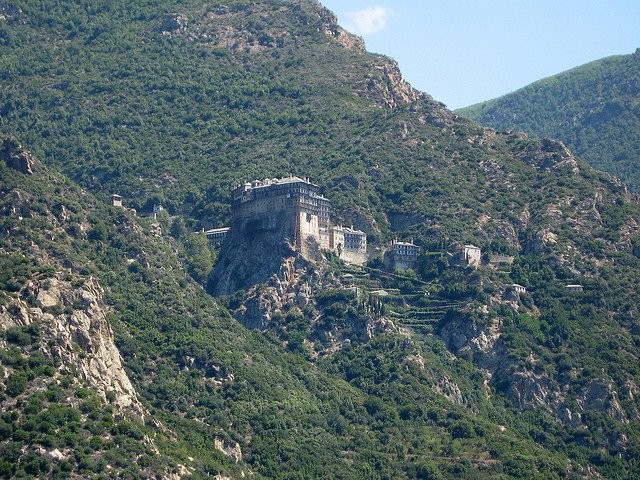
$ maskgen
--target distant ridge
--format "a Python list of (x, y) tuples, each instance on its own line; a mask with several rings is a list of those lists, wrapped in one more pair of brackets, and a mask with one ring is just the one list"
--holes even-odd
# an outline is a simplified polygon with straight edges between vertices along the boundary
[(640, 48), (633, 54), (607, 57), (538, 81), (507, 95), (460, 109), (455, 112), (491, 127), (501, 130), (508, 129), (521, 130), (536, 136), (560, 139), (575, 153), (595, 167), (618, 176), (635, 191), (640, 191)]

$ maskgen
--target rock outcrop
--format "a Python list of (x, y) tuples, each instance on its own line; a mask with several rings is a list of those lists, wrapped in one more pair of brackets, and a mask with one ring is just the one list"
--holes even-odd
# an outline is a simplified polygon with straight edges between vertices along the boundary
[(405, 106), (417, 104), (422, 100), (431, 100), (430, 96), (413, 88), (410, 84), (405, 81), (396, 62), (385, 57), (380, 57), (380, 62), (371, 66), (371, 73), (365, 78), (360, 81), (355, 87), (356, 91), (360, 92), (365, 96), (374, 99), (386, 108), (394, 108), (403, 105)]
[(174, 13), (165, 15), (160, 30), (164, 35), (171, 35), (180, 32), (186, 31), (188, 23), (188, 19), (186, 15)]
[(322, 309), (316, 310), (318, 293), (329, 290), (340, 291), (344, 288), (335, 276), (324, 268), (322, 263), (314, 264), (305, 260), (297, 254), (283, 260), (280, 269), (265, 282), (254, 286), (248, 290), (242, 303), (233, 313), (234, 317), (249, 329), (264, 329), (273, 328), (276, 317), (284, 315), (288, 312), (297, 312), (300, 316), (307, 306), (315, 313), (315, 317), (306, 319), (309, 323), (309, 336), (304, 340), (311, 353), (318, 356), (329, 355), (354, 340), (365, 341), (383, 333), (399, 331), (392, 321), (383, 316), (375, 315), (365, 309), (347, 320), (348, 326), (326, 325), (323, 321)]
[(12, 18), (18, 16), (22, 14), (22, 10), (16, 5), (6, 0), (2, 0), (0, 3), (0, 20), (4, 20)]
[(227, 441), (219, 437), (214, 437), (214, 447), (219, 451), (225, 455), (231, 458), (236, 463), (242, 461), (243, 456), (242, 451), (240, 446), (237, 442), (231, 441)]
[[(520, 149), (514, 152), (523, 162), (539, 170), (563, 173), (577, 174), (579, 171), (578, 163), (575, 157), (563, 143), (557, 140), (543, 139), (541, 145), (536, 142), (532, 142)], [(508, 133), (514, 139), (528, 139), (527, 135), (523, 133)]]
[(451, 402), (461, 406), (466, 404), (466, 401), (460, 388), (446, 373), (440, 372), (434, 376), (437, 378), (434, 387), (435, 391), (446, 398)]
[(286, 259), (290, 259), (296, 256), (292, 246), (286, 239), (286, 233), (280, 234), (276, 231), (271, 230), (262, 232), (257, 232), (250, 238), (239, 235), (232, 228), (227, 239), (222, 245), (218, 261), (210, 274), (208, 288), (215, 295), (231, 294), (239, 290), (246, 290), (257, 284), (265, 282), (280, 271)]
[(18, 142), (13, 139), (0, 139), (0, 159), (4, 160), (8, 166), (24, 174), (31, 175), (34, 173), (35, 163), (36, 163), (34, 157), (21, 146)]
[(270, 277), (265, 283), (255, 286), (249, 290), (247, 298), (241, 306), (234, 312), (234, 316), (242, 323), (249, 328), (265, 329), (270, 323), (273, 314), (283, 310), (285, 306), (303, 308), (313, 301), (313, 292), (325, 288), (330, 284), (336, 284), (323, 275), (302, 258), (298, 256), (290, 256), (283, 261), (278, 272)]
[[(535, 368), (539, 360), (531, 353), (524, 363), (518, 361), (508, 353), (505, 342), (501, 339), (501, 327), (498, 320), (485, 325), (464, 315), (447, 323), (440, 331), (440, 335), (451, 350), (456, 354), (470, 357), (484, 373), (487, 391), (489, 395), (491, 386), (501, 389), (509, 401), (520, 410), (541, 407), (550, 411), (562, 422), (575, 427), (582, 424), (584, 412), (601, 412), (620, 422), (628, 422), (628, 417), (638, 412), (628, 414), (620, 403), (620, 398), (612, 381), (602, 378), (596, 378), (589, 381), (576, 391), (576, 404), (569, 404), (565, 401), (570, 385), (561, 385), (546, 373)], [(623, 393), (624, 398), (633, 398), (633, 386), (627, 383)]]
[(615, 390), (613, 383), (604, 379), (595, 379), (590, 381), (581, 389), (581, 393), (577, 401), (579, 406), (582, 411), (596, 411), (604, 413), (613, 418), (620, 421), (627, 421), (627, 416), (619, 401), (618, 393)]
[(511, 403), (522, 410), (539, 406), (547, 406), (554, 401), (559, 401), (558, 387), (544, 374), (540, 374), (520, 368), (515, 359), (509, 356), (504, 342), (501, 338), (501, 325), (498, 319), (486, 324), (466, 316), (461, 316), (446, 324), (440, 331), (440, 335), (451, 350), (456, 354), (470, 357), (483, 372), (485, 379), (486, 393), (490, 394), (490, 386), (500, 386)]
[[(97, 281), (91, 277), (85, 281), (65, 279), (63, 275), (57, 274), (52, 277), (41, 280), (32, 280), (26, 283), (19, 295), (12, 298), (6, 305), (0, 306), (0, 327), (5, 329), (14, 326), (24, 326), (34, 323), (40, 324), (42, 336), (48, 339), (41, 347), (44, 354), (58, 361), (61, 373), (73, 371), (104, 399), (112, 398), (111, 403), (123, 414), (132, 414), (142, 419), (145, 417), (145, 410), (138, 399), (136, 392), (123, 367), (122, 360), (114, 341), (114, 335), (106, 317), (107, 309), (103, 301), (103, 291)], [(35, 298), (35, 306), (28, 305), (22, 298)]]
[[(339, 26), (337, 17), (318, 2), (292, 2), (292, 5), (283, 3), (276, 8), (259, 4), (227, 6), (223, 5), (209, 8), (205, 13), (190, 23), (186, 15), (179, 13), (172, 13), (165, 16), (159, 30), (162, 35), (169, 36), (183, 35), (190, 40), (228, 48), (235, 51), (241, 50), (253, 53), (265, 52), (297, 43), (298, 39), (281, 25), (271, 25), (269, 21), (270, 17), (285, 15), (292, 22), (299, 22), (307, 26), (312, 26), (345, 48), (364, 52), (366, 47), (363, 38), (352, 34)], [(257, 17), (264, 21), (259, 24), (247, 20)]]

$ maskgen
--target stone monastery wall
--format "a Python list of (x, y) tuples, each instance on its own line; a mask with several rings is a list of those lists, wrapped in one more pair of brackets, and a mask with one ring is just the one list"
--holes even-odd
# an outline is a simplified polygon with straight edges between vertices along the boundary
[[(234, 189), (232, 208), (233, 216), (231, 229), (250, 238), (253, 234), (269, 232), (282, 237), (307, 259), (319, 259), (320, 249), (334, 249), (342, 259), (348, 262), (361, 264), (366, 262), (366, 236), (363, 232), (341, 227), (333, 227), (330, 220), (330, 201), (319, 193), (319, 187), (300, 177), (289, 177), (281, 179), (267, 179), (243, 184)], [(334, 241), (334, 235), (338, 235), (339, 241)]]

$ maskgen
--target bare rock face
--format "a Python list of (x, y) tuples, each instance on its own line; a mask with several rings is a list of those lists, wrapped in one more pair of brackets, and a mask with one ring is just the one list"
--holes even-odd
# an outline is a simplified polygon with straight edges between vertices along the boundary
[(459, 353), (466, 351), (470, 353), (477, 364), (491, 374), (499, 369), (504, 360), (505, 350), (504, 342), (500, 338), (501, 334), (499, 322), (486, 325), (465, 317), (460, 318), (450, 322), (441, 329), (440, 335), (451, 350), (455, 353)]
[(368, 212), (363, 210), (355, 210), (353, 211), (347, 212), (346, 217), (347, 224), (353, 225), (357, 229), (368, 232), (368, 235), (374, 235), (379, 233), (380, 229), (378, 224), (374, 217)]
[(338, 25), (338, 20), (337, 16), (317, 3), (316, 3), (315, 7), (317, 18), (322, 26), (322, 30), (324, 34), (338, 41), (344, 48), (362, 51), (365, 51), (366, 47), (364, 39), (347, 31)]
[(365, 78), (355, 85), (355, 90), (365, 96), (373, 99), (382, 106), (388, 108), (418, 104), (423, 100), (431, 100), (431, 97), (426, 94), (415, 89), (405, 81), (396, 62), (390, 59), (384, 57), (380, 57), (380, 62), (371, 65), (371, 73)]
[[(526, 371), (516, 371), (511, 373), (509, 386), (506, 392), (507, 398), (516, 406), (521, 410), (543, 406), (547, 406), (552, 403), (556, 403), (553, 400), (559, 398), (557, 386), (553, 384), (550, 378), (544, 374), (538, 374), (528, 370)], [(500, 378), (505, 378), (507, 375), (501, 371), (496, 375)]]
[[(577, 174), (579, 171), (578, 163), (575, 157), (563, 143), (557, 140), (543, 139), (540, 144), (536, 141), (532, 141), (526, 146), (514, 152), (522, 161), (539, 170), (546, 171), (551, 171), (561, 173), (566, 173)], [(527, 138), (525, 134), (514, 134), (508, 132), (514, 138)]]
[(437, 377), (434, 389), (440, 394), (446, 398), (451, 402), (462, 406), (467, 403), (460, 388), (449, 376), (444, 373), (439, 373)]
[[(292, 312), (302, 313), (306, 306), (315, 306), (317, 293), (328, 289), (337, 290), (344, 288), (333, 274), (325, 270), (321, 264), (314, 264), (297, 255), (284, 259), (279, 272), (271, 276), (265, 283), (256, 285), (249, 289), (242, 304), (233, 313), (234, 317), (248, 328), (263, 330), (273, 327), (276, 315)], [(322, 314), (309, 320), (310, 337), (304, 340), (312, 355), (317, 356), (330, 355), (355, 339), (366, 341), (384, 333), (399, 331), (395, 324), (384, 316), (375, 315), (371, 312), (365, 312), (352, 320), (347, 330), (337, 326), (329, 327), (319, 324)]]
[(587, 383), (583, 388), (580, 396), (577, 401), (583, 411), (589, 410), (602, 412), (619, 421), (627, 421), (627, 417), (619, 401), (618, 395), (614, 388), (613, 383), (604, 379), (595, 379)]
[(210, 275), (208, 288), (215, 295), (231, 294), (239, 290), (247, 290), (258, 284), (268, 281), (274, 274), (278, 274), (285, 265), (296, 255), (294, 249), (287, 240), (288, 233), (285, 228), (280, 231), (256, 231), (251, 236), (239, 234), (237, 229), (232, 228), (228, 238), (222, 245), (219, 257)]
[(544, 374), (538, 374), (531, 371), (518, 368), (514, 361), (508, 357), (505, 344), (501, 338), (501, 326), (498, 320), (486, 325), (465, 317), (449, 323), (441, 329), (440, 335), (448, 346), (454, 353), (470, 355), (474, 361), (483, 371), (487, 388), (491, 385), (506, 383), (507, 387), (505, 393), (508, 399), (518, 408), (523, 409), (546, 405), (557, 396), (557, 386)]
[(278, 272), (270, 277), (264, 284), (256, 285), (249, 290), (246, 299), (240, 308), (234, 312), (234, 316), (247, 327), (261, 329), (268, 327), (271, 322), (273, 314), (282, 311), (286, 308), (296, 307), (301, 309), (313, 302), (314, 293), (326, 288), (332, 288), (339, 287), (339, 283), (332, 277), (324, 274), (321, 269), (317, 269), (297, 254), (284, 259)]
[(533, 253), (539, 254), (545, 252), (557, 244), (558, 240), (558, 235), (546, 228), (540, 230), (536, 232), (535, 237), (529, 248)]
[[(620, 401), (620, 397), (612, 381), (604, 378), (590, 380), (576, 392), (576, 404), (568, 405), (565, 400), (567, 386), (559, 384), (545, 372), (536, 370), (535, 365), (539, 362), (532, 353), (526, 360), (527, 368), (509, 356), (501, 336), (500, 324), (496, 322), (486, 325), (465, 317), (450, 322), (441, 329), (440, 335), (453, 353), (470, 355), (474, 361), (483, 371), (487, 388), (491, 385), (500, 386), (511, 403), (521, 410), (539, 407), (545, 408), (556, 416), (563, 423), (576, 427), (583, 424), (583, 414), (592, 411), (601, 412), (618, 421), (627, 422), (639, 414), (633, 409), (629, 412), (625, 411)], [(620, 394), (625, 401), (631, 399), (637, 394), (638, 389), (633, 382), (626, 382)]]
[(236, 442), (225, 441), (224, 439), (217, 437), (214, 440), (214, 447), (222, 453), (227, 456), (233, 459), (236, 464), (242, 461), (243, 456), (242, 451), (240, 445)]
[(0, 326), (6, 328), (16, 325), (22, 326), (37, 323), (41, 326), (43, 337), (51, 340), (42, 345), (43, 353), (51, 357), (61, 359), (61, 369), (69, 369), (76, 370), (78, 375), (89, 384), (106, 400), (108, 393), (115, 396), (113, 403), (120, 412), (133, 414), (141, 418), (145, 417), (145, 410), (139, 401), (135, 390), (123, 367), (122, 360), (114, 341), (114, 334), (106, 318), (106, 308), (103, 302), (103, 292), (97, 281), (91, 278), (81, 286), (75, 287), (68, 280), (64, 280), (59, 274), (51, 278), (36, 282), (29, 282), (24, 288), (26, 294), (35, 296), (37, 306), (29, 307), (23, 300), (15, 298), (6, 306), (0, 307)]
[(18, 142), (13, 139), (0, 140), (0, 157), (6, 162), (8, 166), (24, 174), (30, 175), (34, 174), (35, 160), (32, 155), (23, 148)]
[(23, 192), (16, 189), (9, 193), (7, 196), (8, 201), (4, 208), (0, 209), (0, 214), (2, 215), (26, 218), (31, 218), (32, 216), (30, 201), (26, 199), (29, 197)]
[(166, 14), (161, 25), (160, 29), (163, 34), (169, 35), (173, 33), (186, 31), (188, 22), (186, 15), (176, 13)]
[(502, 239), (510, 246), (520, 251), (521, 246), (519, 240), (517, 231), (513, 224), (510, 221), (493, 218), (487, 214), (482, 214), (476, 222), (477, 234), (487, 239), (489, 239), (496, 236)]
[(324, 32), (327, 36), (334, 38), (345, 48), (350, 49), (364, 51), (366, 46), (363, 38), (355, 35), (347, 31), (335, 24), (330, 24), (325, 27)]
[(266, 283), (252, 287), (248, 293), (247, 298), (243, 304), (233, 315), (248, 328), (260, 329), (265, 328), (270, 324), (273, 314), (284, 309), (285, 305), (302, 308), (312, 302), (312, 293), (314, 289), (322, 288), (323, 284), (321, 277), (305, 260), (298, 256), (290, 256), (284, 260), (277, 274), (272, 275)]

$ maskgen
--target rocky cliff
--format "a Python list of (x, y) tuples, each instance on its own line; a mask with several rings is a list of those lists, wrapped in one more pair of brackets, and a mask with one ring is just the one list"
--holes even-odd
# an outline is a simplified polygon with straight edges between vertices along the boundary
[(276, 227), (268, 230), (256, 230), (244, 229), (240, 232), (232, 227), (227, 238), (221, 247), (218, 260), (209, 276), (208, 288), (214, 295), (231, 294), (239, 290), (246, 290), (257, 284), (267, 281), (271, 276), (279, 272), (285, 260), (296, 256), (290, 236), (290, 228), (291, 220), (284, 217), (284, 212), (280, 217)]
[(34, 173), (35, 160), (32, 155), (21, 146), (15, 139), (9, 138), (4, 139), (0, 138), (0, 160), (5, 161), (8, 166), (21, 173), (30, 175)]
[(303, 336), (296, 336), (294, 342), (302, 342), (313, 357), (329, 355), (353, 341), (365, 342), (375, 336), (384, 333), (399, 332), (392, 321), (380, 315), (376, 315), (364, 308), (354, 310), (346, 317), (347, 323), (327, 321), (328, 311), (333, 306), (322, 301), (322, 293), (333, 292), (341, 303), (341, 307), (346, 309), (351, 305), (358, 305), (358, 299), (339, 280), (324, 261), (316, 263), (310, 262), (297, 255), (283, 259), (279, 270), (262, 283), (252, 287), (244, 294), (239, 306), (233, 310), (233, 316), (248, 328), (283, 332), (282, 338), (290, 344), (292, 331)]
[[(0, 139), (0, 157), (14, 173), (16, 188), (3, 188), (0, 199), (2, 212), (12, 229), (5, 234), (0, 254), (9, 269), (15, 269), (15, 262), (25, 265), (21, 280), (9, 284), (10, 293), (5, 295), (3, 303), (0, 307), (0, 326), (5, 330), (33, 325), (40, 329), (40, 335), (48, 341), (41, 344), (41, 352), (59, 367), (57, 375), (73, 374), (81, 382), (92, 389), (105, 401), (109, 400), (123, 415), (134, 415), (142, 420), (145, 416), (145, 411), (138, 399), (137, 394), (123, 367), (120, 354), (115, 344), (113, 331), (107, 320), (108, 309), (103, 300), (104, 292), (96, 278), (79, 275), (77, 266), (60, 252), (50, 252), (43, 244), (54, 241), (64, 242), (65, 228), (69, 226), (71, 212), (60, 203), (55, 206), (55, 214), (46, 207), (45, 199), (36, 195), (28, 185), (43, 182), (47, 178), (35, 158), (14, 139)], [(41, 222), (42, 230), (32, 233), (25, 224), (25, 220)], [(20, 174), (29, 177), (29, 182), (20, 182)], [(78, 225), (78, 233), (83, 229)]]
[[(115, 344), (113, 332), (106, 318), (108, 310), (103, 301), (103, 290), (94, 278), (81, 279), (68, 274), (57, 273), (53, 275), (35, 276), (0, 307), (0, 328), (7, 330), (16, 327), (38, 326), (41, 336), (47, 340), (41, 347), (42, 353), (58, 366), (54, 381), (61, 375), (72, 374), (83, 385), (92, 389), (106, 402), (112, 403), (122, 415), (134, 415), (143, 421), (145, 417), (145, 411), (129, 378), (124, 370), (120, 354)], [(40, 264), (52, 267), (41, 255)], [(8, 255), (7, 252), (0, 251), (0, 255)], [(4, 340), (3, 349), (8, 346)]]
[[(454, 354), (470, 357), (483, 371), (488, 395), (491, 388), (501, 390), (513, 405), (522, 411), (538, 408), (546, 409), (561, 421), (573, 427), (584, 426), (583, 415), (596, 412), (604, 414), (617, 421), (628, 422), (628, 418), (638, 418), (638, 409), (632, 405), (625, 411), (620, 402), (620, 397), (613, 382), (605, 375), (582, 384), (574, 385), (575, 375), (560, 381), (541, 368), (540, 361), (532, 351), (523, 360), (519, 358), (503, 339), (503, 327), (499, 319), (479, 319), (461, 315), (456, 318), (451, 317), (438, 333)], [(633, 386), (627, 382), (624, 395), (628, 401), (633, 399)]]
[[(162, 35), (173, 37), (183, 37), (195, 42), (204, 43), (214, 46), (228, 48), (235, 51), (242, 50), (255, 54), (298, 45), (301, 39), (290, 31), (283, 22), (267, 26), (265, 21), (274, 16), (287, 18), (295, 23), (300, 22), (306, 26), (313, 28), (338, 42), (342, 47), (364, 52), (365, 48), (363, 39), (346, 31), (338, 25), (336, 16), (316, 2), (293, 1), (288, 3), (283, 3), (275, 7), (265, 4), (258, 3), (230, 6), (222, 5), (209, 7), (204, 11), (193, 12), (190, 19), (185, 13), (166, 14), (159, 29)], [(252, 19), (259, 18), (263, 21), (255, 23)]]

